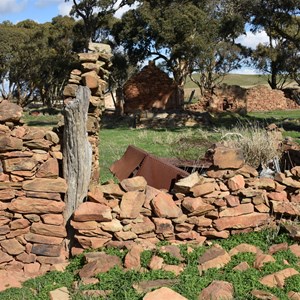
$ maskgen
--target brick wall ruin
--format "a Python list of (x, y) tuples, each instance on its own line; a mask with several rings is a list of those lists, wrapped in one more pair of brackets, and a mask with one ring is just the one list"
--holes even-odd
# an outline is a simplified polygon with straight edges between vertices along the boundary
[(131, 77), (123, 86), (124, 108), (124, 113), (133, 113), (139, 110), (163, 109), (172, 109), (181, 108), (183, 104), (183, 94), (177, 84), (156, 66), (153, 62), (149, 62), (149, 65), (145, 66), (139, 73)]
[(206, 97), (204, 100), (201, 100), (197, 103), (188, 106), (189, 109), (199, 111), (204, 111), (209, 110), (217, 112), (225, 111), (242, 112), (265, 111), (295, 109), (300, 109), (300, 107), (296, 101), (286, 97), (284, 91), (280, 90), (273, 90), (266, 86), (261, 85), (250, 88), (243, 88), (239, 86), (235, 86), (223, 85), (222, 87), (215, 90), (214, 95)]

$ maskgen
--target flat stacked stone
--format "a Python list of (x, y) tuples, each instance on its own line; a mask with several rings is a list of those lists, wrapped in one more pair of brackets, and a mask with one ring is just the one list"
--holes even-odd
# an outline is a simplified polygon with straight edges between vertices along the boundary
[(22, 108), (4, 99), (0, 104), (0, 225), (0, 261), (2, 269), (24, 272), (26, 276), (34, 276), (41, 274), (50, 269), (52, 265), (65, 261), (66, 257), (64, 253), (63, 241), (66, 235), (62, 213), (64, 208), (63, 196), (67, 189), (66, 181), (60, 177), (60, 167), (62, 156), (60, 149), (60, 141), (56, 133), (49, 129), (24, 126), (22, 120)]
[(91, 90), (91, 94), (88, 114), (87, 129), (89, 137), (89, 141), (92, 147), (92, 166), (91, 183), (98, 183), (100, 178), (99, 165), (99, 139), (98, 132), (99, 134), (101, 116), (104, 108), (104, 95), (108, 87), (109, 71), (111, 64), (111, 58), (112, 56), (110, 46), (102, 44), (92, 43), (89, 46), (91, 52), (78, 54), (78, 58), (80, 63), (80, 68), (72, 70), (70, 76), (68, 83), (64, 89), (63, 93), (65, 98), (75, 98), (77, 89), (79, 85), (87, 86)]

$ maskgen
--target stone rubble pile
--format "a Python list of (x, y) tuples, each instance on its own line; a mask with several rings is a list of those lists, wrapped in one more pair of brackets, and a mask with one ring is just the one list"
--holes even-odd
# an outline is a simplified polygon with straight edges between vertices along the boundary
[(70, 77), (67, 85), (65, 86), (63, 94), (66, 99), (76, 97), (76, 92), (79, 85), (87, 86), (90, 89), (91, 93), (89, 108), (88, 113), (87, 128), (89, 141), (92, 146), (93, 153), (92, 156), (92, 167), (91, 182), (98, 182), (100, 177), (99, 166), (99, 137), (100, 121), (103, 109), (104, 109), (104, 94), (108, 88), (109, 70), (112, 64), (111, 61), (112, 54), (109, 46), (101, 44), (92, 43), (91, 48), (93, 52), (78, 54), (80, 65), (80, 67), (71, 71)]
[(202, 244), (207, 238), (226, 238), (233, 234), (252, 231), (267, 226), (272, 226), (277, 219), (300, 217), (300, 167), (295, 167), (289, 171), (277, 174), (275, 178), (259, 178), (258, 173), (255, 169), (245, 164), (239, 151), (218, 146), (213, 153), (213, 166), (209, 168), (205, 176), (194, 173), (176, 183), (172, 193), (155, 189), (149, 186), (143, 177), (135, 177), (123, 180), (119, 185), (114, 183), (101, 186), (96, 186), (88, 193), (88, 201), (80, 205), (74, 214), (71, 224), (76, 231), (75, 238), (78, 242), (78, 246), (73, 248), (73, 253), (79, 253), (88, 248), (96, 248), (107, 245), (114, 245), (119, 246), (134, 243), (146, 244), (150, 242), (154, 244), (161, 240), (188, 242)]
[(50, 269), (52, 265), (64, 263), (66, 258), (63, 241), (66, 236), (66, 231), (62, 214), (65, 206), (63, 198), (68, 186), (64, 179), (60, 177), (60, 168), (62, 157), (59, 138), (55, 132), (50, 129), (24, 126), (21, 120), (22, 110), (19, 106), (4, 100), (0, 104), (0, 268), (7, 271), (24, 272), (25, 276), (35, 276), (43, 273)]

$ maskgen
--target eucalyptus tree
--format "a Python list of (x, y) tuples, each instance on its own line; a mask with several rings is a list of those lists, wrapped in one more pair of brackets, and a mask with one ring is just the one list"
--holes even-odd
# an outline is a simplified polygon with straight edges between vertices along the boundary
[(264, 45), (259, 45), (253, 54), (253, 61), (256, 66), (265, 73), (270, 74), (269, 79), (269, 84), (273, 89), (282, 87), (282, 79), (285, 79), (288, 75), (295, 79), (299, 78), (299, 74), (300, 30), (300, 20), (299, 16), (300, 12), (300, 2), (297, 0), (256, 0), (252, 2), (251, 11), (252, 17), (251, 21), (252, 31), (255, 32), (264, 30), (267, 33), (269, 41)]
[(200, 79), (192, 77), (201, 90), (214, 87), (215, 73), (222, 69), (222, 73), (230, 71), (233, 67), (238, 67), (237, 61), (241, 58), (241, 50), (235, 44), (235, 39), (244, 29), (245, 18), (233, 9), (231, 14), (228, 13), (231, 2), (219, 0), (208, 1), (178, 0), (173, 1), (163, 0), (143, 0), (136, 8), (125, 13), (120, 21), (114, 25), (113, 33), (116, 42), (124, 48), (131, 61), (136, 63), (148, 59), (157, 60), (172, 74), (175, 81), (179, 86), (183, 86), (188, 76), (192, 76), (194, 72), (200, 72)]
[(109, 30), (113, 23), (115, 18), (114, 15), (119, 9), (126, 5), (130, 5), (134, 3), (134, 0), (69, 0), (65, 0), (65, 2), (72, 1), (73, 5), (70, 13), (71, 15), (81, 19), (83, 23), (77, 23), (78, 27), (82, 26), (82, 29), (78, 28), (78, 31), (82, 31), (85, 38), (84, 44), (87, 51), (89, 40), (94, 42), (105, 39), (109, 34)]

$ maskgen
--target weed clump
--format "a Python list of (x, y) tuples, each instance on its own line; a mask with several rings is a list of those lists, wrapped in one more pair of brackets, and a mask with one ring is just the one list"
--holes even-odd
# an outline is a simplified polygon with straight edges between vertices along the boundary
[(241, 149), (244, 156), (245, 162), (256, 169), (260, 166), (266, 167), (274, 158), (280, 159), (282, 152), (280, 148), (280, 142), (277, 136), (261, 127), (257, 123), (255, 124), (248, 123), (245, 125), (240, 125), (233, 127), (230, 131), (222, 132), (222, 139), (228, 147), (237, 149)]

